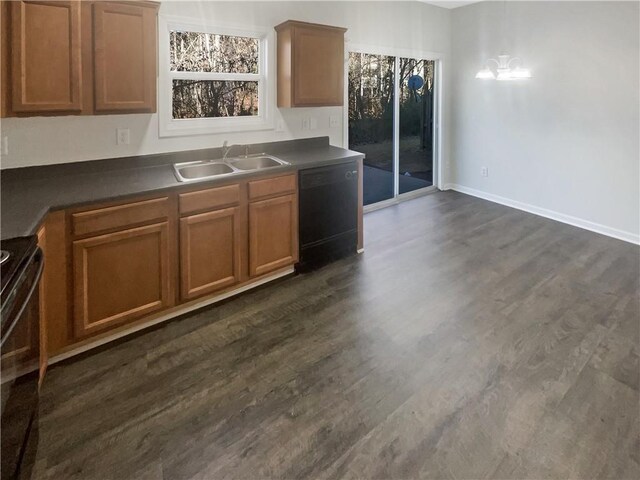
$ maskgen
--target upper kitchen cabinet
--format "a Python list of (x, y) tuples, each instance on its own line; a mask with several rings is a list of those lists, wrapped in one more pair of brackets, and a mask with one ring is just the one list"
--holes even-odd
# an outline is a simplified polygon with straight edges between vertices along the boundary
[(10, 38), (11, 72), (11, 107), (14, 112), (58, 112), (62, 111), (77, 112), (82, 109), (81, 57), (80, 3), (75, 1), (11, 1), (11, 34)]
[(158, 3), (149, 1), (125, 1), (121, 2), (20, 0), (13, 2), (2, 2), (2, 111), (1, 116), (30, 116), (34, 115), (156, 112), (157, 19)]
[(113, 2), (98, 2), (93, 5), (94, 88), (95, 112), (122, 111), (154, 112), (156, 108), (156, 73), (157, 53), (156, 49), (157, 37), (156, 28), (157, 4), (121, 4)]
[(278, 107), (342, 106), (344, 97), (344, 34), (347, 29), (295, 21), (287, 21), (275, 27), (277, 34), (277, 71)]

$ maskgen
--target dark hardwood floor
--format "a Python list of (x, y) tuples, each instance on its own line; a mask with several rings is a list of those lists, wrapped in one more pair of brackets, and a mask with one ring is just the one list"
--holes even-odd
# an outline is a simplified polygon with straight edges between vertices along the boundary
[(52, 368), (45, 381), (40, 414), (40, 444), (33, 479), (315, 479), (354, 478), (506, 479), (579, 478), (639, 479), (640, 475), (639, 371), (640, 247), (454, 192), (442, 192), (366, 215), (366, 252), (309, 274), (293, 277), (194, 314), (74, 362)]

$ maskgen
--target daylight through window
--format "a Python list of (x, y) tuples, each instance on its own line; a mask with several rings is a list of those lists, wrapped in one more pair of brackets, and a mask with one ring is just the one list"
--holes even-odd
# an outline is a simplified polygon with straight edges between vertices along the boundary
[(260, 63), (262, 41), (258, 38), (185, 31), (171, 30), (169, 34), (170, 44), (170, 67), (172, 87), (172, 119), (216, 118), (257, 116), (260, 112), (260, 99), (263, 87), (263, 80)]

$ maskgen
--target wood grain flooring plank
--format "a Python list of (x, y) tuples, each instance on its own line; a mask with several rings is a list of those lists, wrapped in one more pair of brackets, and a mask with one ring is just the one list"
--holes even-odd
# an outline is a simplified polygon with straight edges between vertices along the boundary
[(44, 384), (39, 419), (40, 439), (33, 479), (142, 480), (212, 479), (465, 478), (638, 478), (640, 442), (638, 420), (638, 350), (640, 346), (640, 251), (639, 247), (455, 192), (440, 192), (366, 215), (366, 252), (307, 274), (282, 280), (180, 318), (84, 357), (51, 368)]
[(587, 365), (577, 381), (558, 408), (545, 415), (530, 442), (519, 453), (505, 457), (492, 477), (499, 478), (587, 478), (630, 480), (638, 478), (640, 470), (637, 460), (638, 438), (640, 434), (638, 414), (638, 392), (618, 382), (605, 374)]

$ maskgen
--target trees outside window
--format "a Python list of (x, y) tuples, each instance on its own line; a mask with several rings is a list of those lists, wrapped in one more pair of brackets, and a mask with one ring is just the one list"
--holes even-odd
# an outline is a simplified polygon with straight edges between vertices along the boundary
[(431, 60), (360, 52), (350, 52), (348, 66), (348, 129), (349, 147), (365, 153), (364, 168), (364, 201), (366, 205), (387, 200), (399, 195), (432, 186), (434, 177), (434, 93), (435, 61)]
[(257, 116), (259, 112), (260, 80), (260, 42), (258, 38), (172, 30), (169, 35), (170, 47), (169, 51), (172, 76), (172, 119), (182, 119), (252, 116)]

